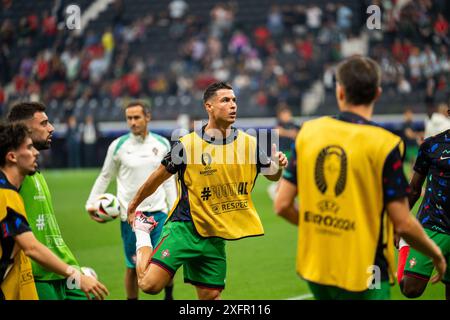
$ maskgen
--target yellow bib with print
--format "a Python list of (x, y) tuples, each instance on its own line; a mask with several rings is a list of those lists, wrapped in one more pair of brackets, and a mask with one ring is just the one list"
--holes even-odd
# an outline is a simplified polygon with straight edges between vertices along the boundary
[(382, 178), (384, 164), (389, 153), (397, 146), (404, 148), (400, 138), (384, 129), (376, 126), (350, 123), (327, 117), (305, 122), (296, 140), (298, 193), (300, 210), (298, 236), (297, 272), (305, 279), (319, 284), (333, 286), (356, 292), (367, 290), (370, 283), (375, 261), (377, 246), (381, 237), (384, 258), (388, 263), (390, 280), (393, 281), (394, 265), (393, 226), (384, 211)]
[(251, 198), (251, 194), (257, 174), (256, 157), (256, 138), (238, 130), (236, 139), (226, 144), (219, 144), (209, 143), (203, 139), (195, 132), (187, 135), (180, 139), (185, 151), (185, 157), (187, 164), (184, 172), (183, 179), (188, 191), (188, 200), (192, 219), (198, 233), (203, 237), (218, 237), (228, 240), (235, 240), (245, 237), (263, 235), (264, 231), (262, 225)]
[[(15, 243), (11, 257), (3, 257), (4, 252), (1, 246), (0, 249), (0, 259), (13, 259), (13, 263), (8, 266), (4, 275), (4, 279), (0, 279), (2, 292), (6, 300), (38, 300), (38, 297), (36, 289), (30, 260)], [(21, 215), (26, 219), (26, 216), (23, 201), (19, 194), (14, 190), (0, 188), (0, 221), (6, 218), (8, 208)]]

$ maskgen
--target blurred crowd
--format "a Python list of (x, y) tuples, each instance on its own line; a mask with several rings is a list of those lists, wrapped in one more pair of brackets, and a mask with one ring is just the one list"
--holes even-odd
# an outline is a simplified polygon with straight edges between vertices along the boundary
[[(248, 97), (247, 102), (265, 111), (264, 115), (275, 115), (277, 105), (288, 104), (297, 116), (303, 93), (318, 79), (329, 92), (334, 88), (334, 68), (337, 62), (349, 54), (345, 48), (364, 31), (368, 31), (368, 53), (379, 61), (383, 70), (383, 86), (385, 90), (404, 95), (423, 90), (431, 101), (437, 91), (448, 91), (450, 70), (448, 18), (442, 13), (448, 10), (446, 1), (434, 0), (398, 1), (392, 0), (363, 1), (358, 10), (347, 2), (331, 1), (323, 6), (313, 4), (286, 4), (269, 6), (263, 23), (245, 23), (238, 19), (242, 4), (238, 2), (216, 2), (207, 15), (193, 14), (188, 1), (180, 0), (168, 1), (165, 9), (158, 12), (143, 11), (139, 17), (130, 21), (124, 15), (130, 2), (117, 0), (111, 5), (112, 19), (103, 29), (89, 28), (79, 36), (65, 28), (63, 9), (65, 2), (56, 0), (49, 10), (42, 12), (26, 12), (15, 24), (11, 7), (14, 0), (2, 0), (0, 34), (0, 111), (8, 102), (20, 99), (69, 101), (94, 99), (128, 97), (152, 98), (159, 95), (186, 96), (199, 99), (203, 90), (212, 82), (218, 80), (231, 82), (237, 95)], [(365, 9), (373, 3), (382, 8), (382, 30), (368, 30), (365, 26), (367, 16)], [(153, 42), (153, 30), (159, 30), (159, 38), (174, 46), (167, 52), (143, 51), (135, 48), (144, 48)], [(67, 117), (72, 114), (69, 108)]]

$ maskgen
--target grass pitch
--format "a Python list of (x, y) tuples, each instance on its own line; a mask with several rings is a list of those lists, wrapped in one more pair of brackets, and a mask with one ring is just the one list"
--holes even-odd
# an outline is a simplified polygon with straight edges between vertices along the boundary
[[(227, 242), (227, 257), (228, 263), (226, 287), (222, 295), (222, 299), (239, 299), (246, 300), (269, 299), (273, 300), (299, 297), (307, 300), (310, 293), (305, 282), (298, 277), (295, 271), (296, 239), (296, 228), (275, 215), (272, 203), (266, 191), (269, 182), (262, 176), (257, 178), (257, 183), (253, 191), (253, 199), (264, 225), (265, 235), (261, 237), (243, 239), (238, 241)], [(48, 170), (44, 171), (52, 196), (57, 219), (64, 239), (75, 255), (81, 265), (93, 267), (100, 279), (108, 288), (110, 293), (108, 299), (125, 299), (124, 278), (125, 264), (120, 233), (119, 219), (105, 224), (99, 224), (90, 219), (83, 207), (99, 170)], [(174, 295), (175, 299), (197, 299), (194, 287), (183, 282), (183, 274), (181, 269), (176, 273)], [(429, 285), (421, 299), (444, 299), (444, 284)], [(401, 294), (397, 284), (391, 290), (392, 299), (406, 299)], [(140, 293), (140, 299), (163, 299), (163, 294), (153, 296)], [(116, 184), (112, 183), (108, 191), (114, 193)]]

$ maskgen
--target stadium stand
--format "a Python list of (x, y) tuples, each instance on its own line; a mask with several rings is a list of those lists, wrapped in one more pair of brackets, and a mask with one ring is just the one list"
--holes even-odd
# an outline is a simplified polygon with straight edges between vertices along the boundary
[[(63, 125), (70, 114), (82, 122), (86, 114), (92, 114), (98, 122), (123, 122), (122, 106), (125, 102), (136, 97), (147, 99), (153, 107), (153, 120), (176, 120), (180, 114), (187, 114), (193, 118), (204, 117), (200, 92), (216, 79), (231, 82), (239, 99), (239, 118), (274, 117), (276, 106), (285, 101), (291, 108), (295, 116), (315, 116), (334, 113), (336, 109), (334, 94), (334, 67), (339, 60), (355, 52), (372, 56), (382, 65), (384, 93), (377, 107), (378, 114), (401, 114), (406, 106), (418, 113), (429, 111), (438, 101), (448, 101), (450, 76), (449, 33), (450, 2), (440, 0), (387, 0), (371, 1), (281, 0), (276, 2), (267, 0), (226, 1), (176, 0), (153, 1), (139, 0), (114, 0), (78, 34), (66, 28), (64, 11), (68, 4), (79, 4), (82, 13), (97, 1), (36, 1), (2, 0), (0, 20), (0, 113), (4, 114), (14, 101), (26, 99), (41, 100), (49, 106), (49, 116), (55, 124)], [(366, 7), (374, 3), (381, 7), (381, 30), (368, 30)]]

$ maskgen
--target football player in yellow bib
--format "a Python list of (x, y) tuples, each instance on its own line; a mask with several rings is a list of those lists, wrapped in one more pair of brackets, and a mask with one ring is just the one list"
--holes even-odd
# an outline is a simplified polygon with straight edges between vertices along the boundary
[[(433, 281), (438, 281), (445, 271), (446, 263), (440, 249), (427, 237), (419, 223), (410, 215), (407, 197), (409, 188), (402, 169), (403, 144), (400, 138), (370, 121), (375, 102), (381, 93), (380, 82), (381, 73), (378, 64), (370, 58), (353, 57), (340, 64), (337, 70), (336, 97), (341, 113), (334, 117), (322, 117), (304, 123), (297, 136), (290, 164), (283, 176), (275, 202), (277, 213), (298, 227), (297, 272), (308, 284), (316, 299), (389, 299), (394, 272), (394, 230), (427, 256), (432, 257), (439, 274)], [(294, 199), (298, 196), (299, 208), (294, 207)]]
[[(265, 175), (269, 180), (276, 181), (281, 177), (282, 170), (287, 164), (286, 156), (273, 145), (271, 160), (258, 145), (256, 138), (232, 126), (236, 119), (237, 109), (236, 98), (231, 86), (221, 81), (209, 86), (204, 93), (203, 102), (209, 117), (208, 123), (199, 130), (183, 136), (166, 156), (159, 167), (147, 180), (130, 203), (128, 209), (129, 221), (136, 231), (137, 269), (140, 288), (148, 293), (157, 294), (169, 282), (179, 267), (183, 266), (185, 282), (195, 285), (199, 299), (218, 299), (225, 284), (226, 267), (225, 240), (235, 240), (247, 237), (264, 235), (264, 231), (251, 197), (251, 193), (258, 173)], [(147, 221), (141, 214), (135, 215), (135, 211), (140, 202), (154, 192), (163, 182), (177, 172), (178, 177), (179, 198), (169, 214), (160, 242), (154, 251), (149, 264), (152, 249), (148, 239), (148, 234), (154, 225), (153, 221)]]

